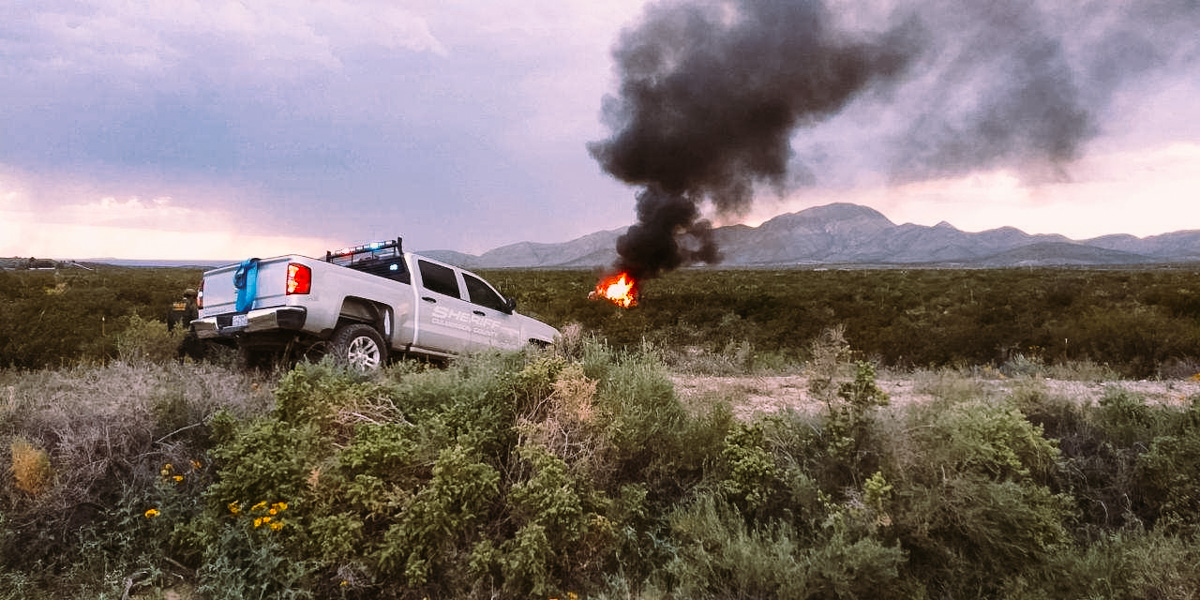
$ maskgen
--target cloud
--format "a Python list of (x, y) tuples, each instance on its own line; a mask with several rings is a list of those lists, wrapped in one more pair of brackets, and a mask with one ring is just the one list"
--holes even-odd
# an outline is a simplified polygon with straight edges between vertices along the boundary
[(446, 50), (430, 30), (426, 18), (387, 2), (356, 2), (333, 0), (322, 2), (294, 2), (283, 0), (263, 0), (250, 3), (231, 0), (177, 0), (169, 2), (41, 2), (38, 11), (25, 14), (26, 35), (9, 37), (9, 54), (26, 57), (25, 67), (42, 66), (51, 74), (77, 75), (83, 73), (137, 73), (160, 74), (165, 69), (198, 68), (209, 77), (230, 66), (234, 73), (250, 69), (257, 78), (286, 76), (306, 67), (338, 68), (338, 53), (368, 46), (445, 55)]
[(169, 231), (128, 227), (72, 224), (60, 224), (27, 229), (21, 228), (14, 232), (4, 230), (12, 225), (0, 226), (1, 233), (16, 233), (20, 252), (0, 251), (3, 256), (31, 256), (47, 258), (80, 260), (95, 258), (115, 258), (149, 260), (224, 260), (235, 261), (243, 258), (276, 256), (293, 253), (320, 256), (322, 249), (334, 248), (336, 244), (320, 238), (252, 235), (230, 230)]
[(259, 216), (251, 220), (257, 225), (247, 226), (247, 213), (227, 200), (231, 194), (246, 193), (233, 189), (171, 186), (189, 196), (193, 204), (185, 205), (170, 196), (143, 192), (156, 188), (156, 184), (128, 182), (98, 184), (88, 181), (42, 180), (36, 175), (9, 168), (0, 168), (0, 256), (33, 256), (57, 258), (86, 258), (109, 257), (152, 259), (229, 259), (252, 256), (270, 256), (296, 252), (318, 254), (343, 242), (322, 236), (323, 231), (296, 235), (274, 226), (273, 222)]
[[(24, 224), (0, 223), (5, 242), (35, 227), (108, 227), (117, 237), (194, 220), (193, 228), (257, 237), (329, 236), (339, 245), (403, 234), (412, 247), (480, 251), (523, 240), (554, 241), (627, 224), (634, 216), (631, 188), (602, 172), (584, 145), (606, 135), (600, 116), (602, 98), (619, 87), (611, 52), (624, 31), (635, 29), (646, 0), (498, 0), (486, 2), (394, 2), (385, 0), (137, 1), (48, 0), (10, 3), (0, 24), (0, 75), (6, 97), (0, 105), (0, 210)], [(984, 157), (979, 173), (1009, 173), (1039, 199), (1085, 184), (1089, 156), (1161, 148), (1172, 140), (1200, 140), (1200, 41), (1195, 0), (1166, 0), (1162, 3), (1005, 1), (967, 8), (1003, 20), (1009, 10), (1020, 26), (1012, 36), (993, 35), (992, 56), (975, 54), (986, 27), (946, 27), (969, 12), (952, 0), (825, 0), (837, 30), (859, 40), (891, 29), (898, 8), (918, 12), (929, 27), (932, 52), (920, 55), (909, 77), (886, 89), (871, 88), (785, 140), (793, 152), (785, 184), (803, 198), (844, 198), (844, 190), (886, 190), (930, 178), (937, 182), (963, 179), (954, 169), (904, 170), (906, 158), (955, 157), (953, 142)], [(1039, 119), (998, 141), (998, 153), (963, 143), (957, 134), (977, 132), (980, 115), (1024, 120), (1038, 110), (989, 110), (989, 98), (1021, 88), (993, 78), (1028, 64), (1019, 60), (1023, 46), (1053, 49), (1051, 64), (1070, 66), (1070, 85), (1056, 87), (1053, 67), (1030, 78), (1047, 89), (1074, 89), (1093, 117), (1076, 157), (1037, 181), (1009, 149), (1040, 139)], [(972, 60), (987, 66), (983, 75), (961, 75), (954, 68)], [(954, 94), (939, 95), (937, 84), (962, 83)], [(777, 206), (759, 195), (754, 209)], [(22, 173), (18, 186), (5, 170)]]

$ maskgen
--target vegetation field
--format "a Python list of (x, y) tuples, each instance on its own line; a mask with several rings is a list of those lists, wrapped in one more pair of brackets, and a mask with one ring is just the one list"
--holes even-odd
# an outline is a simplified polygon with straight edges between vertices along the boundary
[(931, 367), (1002, 364), (1020, 356), (1050, 363), (1088, 361), (1108, 365), (1126, 377), (1191, 375), (1200, 370), (1200, 265), (1137, 270), (1063, 269), (925, 270), (682, 270), (645, 283), (640, 306), (628, 312), (586, 299), (596, 280), (596, 273), (580, 271), (498, 271), (485, 274), (526, 309), (554, 324), (577, 322), (617, 346), (631, 348), (647, 341), (670, 354), (721, 354), (745, 359), (737, 367), (765, 368), (807, 359), (808, 343), (826, 329), (842, 326), (855, 349), (872, 362), (892, 367)]
[[(1128, 377), (1185, 376), (1200, 371), (1200, 265), (1158, 269), (830, 270), (682, 270), (644, 284), (641, 304), (630, 311), (587, 299), (598, 274), (584, 270), (500, 270), (481, 273), (518, 302), (518, 309), (558, 326), (576, 322), (616, 347), (630, 349), (647, 342), (662, 349), (671, 362), (692, 355), (721, 355), (740, 359), (734, 369), (768, 368), (805, 360), (809, 342), (826, 329), (841, 326), (857, 352), (877, 365), (906, 368), (1002, 364), (1019, 356), (1046, 362), (1093, 361)], [(0, 271), (0, 367), (40, 368), (119, 358), (118, 340), (126, 327), (164, 320), (171, 303), (187, 288), (198, 285), (200, 270), (99, 267), (99, 271)]]
[[(527, 311), (563, 328), (564, 335), (551, 350), (473, 355), (440, 367), (404, 360), (366, 376), (323, 361), (244, 373), (219, 354), (207, 361), (178, 360), (163, 318), (171, 300), (197, 280), (198, 271), (137, 269), (73, 273), (0, 271), (0, 598), (1195, 598), (1200, 592), (1200, 398), (1189, 384), (1200, 356), (1196, 273), (1182, 268), (1147, 271), (685, 271), (647, 283), (640, 307), (627, 311), (586, 299), (596, 274), (582, 271), (497, 271), (484, 274)], [(805, 387), (767, 413), (741, 410), (750, 393), (731, 386), (681, 393), (681, 380), (720, 376), (802, 376)], [(920, 402), (895, 402), (880, 384), (884, 376), (913, 380)], [(1171, 394), (1151, 400), (1119, 377), (1153, 377)], [(1083, 398), (1045, 378), (1084, 380), (1100, 394)]]

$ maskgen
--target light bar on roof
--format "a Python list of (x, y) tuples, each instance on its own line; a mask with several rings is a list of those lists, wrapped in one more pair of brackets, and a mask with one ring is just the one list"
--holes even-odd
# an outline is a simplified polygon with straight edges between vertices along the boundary
[(398, 255), (401, 251), (402, 239), (398, 237), (394, 240), (386, 241), (377, 241), (340, 249), (336, 251), (327, 251), (326, 256), (326, 261), (329, 262), (335, 258), (352, 257), (357, 254), (395, 248)]

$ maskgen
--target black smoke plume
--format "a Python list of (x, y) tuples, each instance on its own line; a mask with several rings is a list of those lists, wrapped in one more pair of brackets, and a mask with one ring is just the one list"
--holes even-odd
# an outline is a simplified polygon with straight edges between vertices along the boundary
[[(834, 177), (837, 171), (887, 172), (893, 182), (958, 176), (982, 169), (1011, 169), (1026, 178), (1068, 179), (1065, 167), (1082, 155), (1086, 142), (1121, 120), (1106, 113), (1119, 91), (1133, 96), (1161, 70), (1195, 70), (1200, 58), (1200, 1), (1120, 2), (1038, 0), (663, 0), (648, 7), (639, 23), (622, 33), (613, 52), (620, 91), (603, 102), (602, 117), (611, 137), (588, 145), (589, 153), (614, 177), (643, 188), (637, 196), (637, 222), (618, 243), (618, 268), (644, 279), (693, 262), (719, 263), (720, 254), (702, 209), (710, 205), (717, 214), (736, 215), (746, 210), (757, 191), (784, 192), (799, 175)], [(836, 134), (810, 142), (796, 133), (813, 130), (841, 115)], [(802, 149), (802, 161), (793, 155), (793, 143)]]
[(893, 107), (899, 118), (894, 130), (882, 136), (886, 166), (897, 181), (961, 175), (981, 169), (1012, 169), (1027, 179), (1069, 180), (1065, 168), (1082, 155), (1087, 143), (1122, 117), (1108, 113), (1113, 97), (1122, 90), (1137, 92), (1160, 69), (1192, 69), (1200, 49), (1200, 3), (1195, 0), (1164, 0), (1160, 2), (1092, 2), (1048, 0), (995, 0), (987, 2), (952, 0), (910, 0), (927, 33), (926, 53)]
[(603, 120), (614, 132), (609, 139), (589, 145), (589, 151), (607, 172), (621, 180), (644, 188), (637, 200), (638, 221), (618, 242), (618, 268), (641, 280), (695, 262), (717, 263), (720, 259), (709, 222), (701, 218), (701, 205), (708, 201), (720, 214), (736, 214), (748, 208), (757, 186), (766, 185), (780, 193), (786, 187), (792, 132), (836, 112), (870, 85), (896, 78), (916, 52), (912, 23), (870, 37), (837, 30), (823, 3), (812, 0), (742, 0), (698, 3), (666, 2), (649, 7), (640, 26), (624, 32), (614, 53), (620, 78), (619, 96), (604, 99)]

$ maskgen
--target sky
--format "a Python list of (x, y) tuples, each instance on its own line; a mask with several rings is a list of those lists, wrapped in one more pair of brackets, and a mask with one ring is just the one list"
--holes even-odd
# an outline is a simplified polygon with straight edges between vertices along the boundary
[(590, 146), (613, 138), (620, 126), (612, 117), (628, 78), (618, 52), (669, 14), (705, 15), (717, 29), (742, 24), (744, 5), (791, 2), (814, 6), (829, 20), (832, 37), (849, 45), (890, 43), (899, 31), (910, 48), (900, 68), (877, 83), (869, 81), (820, 113), (806, 114), (786, 131), (786, 176), (755, 188), (752, 200), (730, 209), (701, 203), (714, 224), (758, 224), (776, 215), (838, 201), (874, 207), (895, 222), (931, 225), (944, 221), (969, 232), (1005, 226), (1081, 239), (1119, 232), (1145, 236), (1200, 227), (1200, 3), (1194, 0), (956, 2), (951, 0), (606, 0), (318, 0), (40, 0), (0, 0), (0, 256), (204, 260), (322, 253), (327, 249), (402, 235), (406, 248), (477, 253), (518, 241), (559, 242), (632, 224), (638, 183), (622, 181), (601, 166)]

